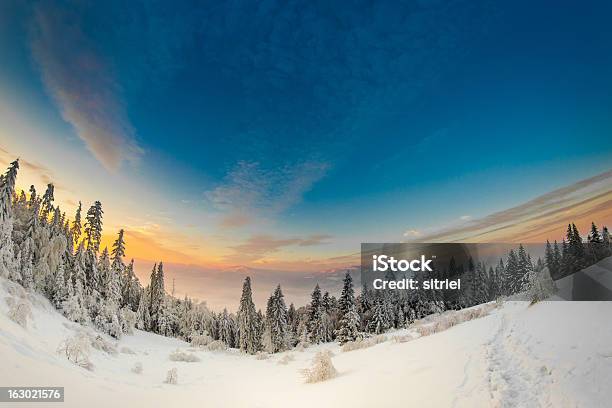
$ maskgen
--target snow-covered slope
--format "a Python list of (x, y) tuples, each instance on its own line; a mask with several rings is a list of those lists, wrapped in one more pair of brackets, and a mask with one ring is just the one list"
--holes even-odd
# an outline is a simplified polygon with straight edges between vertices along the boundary
[[(21, 295), (4, 279), (0, 284), (0, 354), (2, 358), (0, 384), (6, 386), (64, 386), (66, 394), (65, 407), (289, 407), (373, 407), (451, 407), (607, 406), (612, 396), (612, 302), (541, 302), (530, 307), (525, 303), (507, 303), (484, 317), (460, 324), (438, 333), (401, 343), (390, 340), (395, 336), (417, 335), (413, 329), (387, 334), (389, 340), (371, 347), (343, 353), (337, 345), (328, 344), (276, 355), (264, 360), (234, 352), (213, 352), (193, 349), (184, 342), (138, 331), (133, 336), (125, 336), (116, 345), (117, 355), (94, 349), (91, 354), (92, 372), (75, 365), (56, 352), (59, 343), (83, 328), (65, 320), (39, 295), (26, 295), (34, 311), (26, 329), (9, 319), (6, 298), (18, 299)], [(336, 378), (316, 384), (304, 384), (300, 370), (308, 366), (315, 353), (323, 348), (334, 352), (332, 360), (339, 374)], [(190, 351), (201, 359), (197, 362), (172, 362), (168, 357), (176, 348)], [(166, 372), (174, 366), (178, 371), (178, 385), (165, 384)], [(131, 371), (137, 361), (142, 363), (143, 371), (140, 375)], [(285, 364), (279, 363), (288, 353), (294, 358)]]

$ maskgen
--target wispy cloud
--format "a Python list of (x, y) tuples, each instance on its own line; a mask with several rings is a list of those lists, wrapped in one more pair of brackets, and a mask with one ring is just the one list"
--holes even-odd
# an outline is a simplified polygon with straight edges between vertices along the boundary
[[(64, 186), (57, 181), (57, 179), (51, 170), (40, 164), (23, 158), (19, 158), (20, 166), (21, 170), (29, 171), (33, 175), (37, 177), (40, 182), (43, 183), (43, 187), (47, 184), (54, 184), (55, 189), (69, 191)], [(7, 165), (18, 157), (0, 146), (0, 164), (3, 168), (9, 166)]]
[(135, 139), (135, 132), (127, 116), (121, 96), (121, 89), (112, 72), (109, 63), (98, 53), (90, 40), (82, 29), (82, 23), (76, 14), (49, 3), (39, 3), (35, 9), (32, 21), (30, 46), (33, 57), (40, 71), (45, 86), (56, 102), (64, 119), (72, 125), (78, 137), (82, 139), (91, 153), (110, 171), (116, 171), (124, 161), (137, 159), (143, 153)]
[(417, 239), (429, 242), (442, 241), (505, 241), (509, 242), (518, 241), (525, 242), (550, 238), (557, 238), (551, 235), (563, 229), (568, 222), (588, 223), (592, 220), (599, 222), (609, 222), (612, 218), (612, 170), (611, 170), (539, 196), (520, 205), (476, 219), (460, 217), (463, 222), (446, 228), (441, 228), (424, 234)]
[(326, 163), (309, 161), (267, 170), (259, 162), (240, 161), (227, 175), (221, 184), (212, 190), (205, 192), (205, 199), (217, 209), (226, 213), (222, 225), (228, 227), (233, 227), (245, 225), (250, 222), (253, 216), (272, 217), (281, 213), (301, 201), (304, 194), (311, 189), (314, 184), (324, 176), (330, 166)]
[(414, 229), (410, 229), (406, 231), (405, 231), (403, 235), (405, 237), (418, 237), (422, 235), (421, 231)]
[(331, 236), (323, 234), (313, 235), (306, 237), (279, 238), (269, 235), (261, 234), (252, 236), (240, 244), (229, 247), (236, 252), (229, 256), (227, 260), (237, 260), (244, 262), (257, 260), (268, 254), (280, 251), (284, 248), (294, 246), (305, 247), (325, 244)]

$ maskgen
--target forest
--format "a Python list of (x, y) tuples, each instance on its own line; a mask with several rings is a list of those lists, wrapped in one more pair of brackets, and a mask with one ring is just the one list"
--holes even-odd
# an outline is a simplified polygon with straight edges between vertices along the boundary
[(71, 219), (54, 202), (54, 185), (49, 183), (42, 195), (32, 185), (27, 192), (14, 190), (20, 161), (15, 160), (0, 178), (0, 275), (22, 285), (25, 289), (43, 294), (67, 319), (85, 325), (91, 325), (100, 331), (116, 338), (133, 332), (134, 328), (192, 342), (214, 342), (252, 354), (262, 351), (274, 353), (305, 345), (336, 341), (343, 344), (394, 328), (402, 328), (425, 316), (451, 309), (456, 310), (525, 292), (535, 301), (542, 300), (554, 290), (554, 281), (586, 267), (612, 254), (609, 231), (605, 226), (600, 230), (594, 222), (585, 240), (574, 224), (568, 225), (566, 236), (561, 242), (546, 243), (544, 259), (533, 259), (521, 244), (493, 266), (470, 260), (464, 265), (451, 261), (443, 273), (447, 277), (458, 276), (462, 278), (461, 296), (451, 296), (445, 291), (418, 291), (411, 295), (391, 290), (362, 290), (356, 295), (352, 275), (348, 271), (344, 277), (342, 293), (337, 297), (314, 286), (310, 304), (297, 307), (292, 303), (287, 307), (280, 284), (274, 288), (263, 311), (255, 306), (252, 297), (250, 277), (245, 277), (237, 313), (213, 312), (203, 301), (186, 297), (178, 298), (166, 290), (163, 261), (158, 263), (152, 269), (149, 282), (144, 286), (134, 274), (134, 260), (126, 261), (126, 244), (123, 230), (118, 230), (112, 248), (101, 248), (104, 210), (100, 201), (96, 201), (85, 211), (80, 202)]

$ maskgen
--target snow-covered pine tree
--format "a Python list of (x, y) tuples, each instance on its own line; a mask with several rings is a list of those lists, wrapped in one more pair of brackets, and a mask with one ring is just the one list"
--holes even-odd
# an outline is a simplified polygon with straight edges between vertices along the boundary
[(107, 301), (112, 302), (117, 308), (120, 307), (121, 301), (121, 291), (119, 270), (112, 266), (111, 266), (108, 271), (106, 278), (106, 283), (105, 294)]
[(251, 282), (250, 277), (246, 277), (243, 286), (241, 298), (238, 313), (239, 348), (244, 351), (250, 354), (255, 354), (260, 348), (259, 325), (257, 313), (252, 298)]
[(516, 277), (517, 284), (520, 291), (528, 290), (529, 286), (529, 279), (534, 269), (534, 267), (529, 254), (526, 251), (523, 245), (520, 243), (518, 251), (518, 265)]
[(54, 184), (49, 183), (45, 192), (42, 197), (40, 211), (40, 215), (42, 222), (46, 224), (48, 221), (49, 215), (53, 211), (54, 191)]
[(555, 263), (555, 257), (553, 248), (549, 241), (547, 239), (545, 249), (545, 261), (546, 265), (549, 269), (551, 275), (555, 276), (557, 273), (557, 268), (556, 270), (557, 265)]
[(287, 321), (287, 310), (280, 285), (278, 285), (269, 299), (266, 315), (266, 320), (267, 328), (270, 334), (271, 350), (273, 353), (285, 350), (287, 348), (289, 332)]
[(102, 233), (102, 223), (103, 213), (102, 206), (100, 201), (95, 201), (88, 211), (86, 217), (86, 221), (84, 229), (85, 231), (85, 240), (87, 245), (87, 249), (91, 249), (95, 254), (99, 251)]
[(289, 345), (292, 347), (296, 345), (298, 341), (298, 337), (299, 316), (297, 312), (293, 303), (291, 303), (288, 309), (288, 322), (290, 334)]
[(107, 248), (105, 247), (100, 256), (98, 261), (97, 268), (97, 275), (99, 280), (99, 284), (97, 288), (96, 288), (102, 297), (108, 298), (108, 287), (109, 279), (111, 272), (110, 260), (110, 256)]
[(599, 231), (595, 223), (592, 221), (591, 230), (588, 236), (588, 247), (590, 255), (590, 264), (595, 263), (604, 258), (606, 254), (605, 248), (602, 236)]
[(504, 272), (504, 282), (505, 292), (508, 296), (516, 293), (520, 291), (521, 287), (521, 282), (517, 278), (519, 271), (519, 262), (518, 257), (513, 248), (509, 252), (506, 265)]
[(234, 327), (234, 323), (228, 312), (225, 307), (219, 318), (218, 327), (218, 339), (225, 343), (229, 347), (235, 347), (234, 337), (234, 333), (235, 331)]
[(82, 231), (81, 216), (82, 208), (82, 204), (80, 200), (76, 211), (74, 220), (70, 229), (70, 230), (73, 240), (75, 247), (79, 242), (81, 237)]
[(372, 315), (368, 325), (368, 331), (372, 333), (379, 334), (385, 332), (389, 327), (387, 317), (385, 313), (385, 309), (384, 302), (382, 298), (377, 296), (375, 300), (374, 305), (372, 309)]
[(55, 273), (54, 279), (53, 292), (53, 296), (52, 300), (54, 305), (57, 309), (61, 309), (64, 303), (68, 298), (68, 293), (67, 286), (65, 280), (65, 274), (64, 265), (62, 262), (58, 267)]
[(158, 265), (154, 265), (153, 270), (151, 275), (149, 311), (151, 319), (151, 327), (154, 332), (159, 332), (159, 321), (165, 305), (164, 300), (166, 295), (165, 290), (163, 264), (161, 261)]
[(136, 313), (136, 327), (141, 330), (147, 331), (151, 331), (151, 320), (149, 308), (150, 300), (150, 286), (147, 286), (143, 291), (140, 297), (139, 302)]
[(0, 184), (0, 276), (4, 277), (8, 277), (14, 274), (18, 266), (15, 259), (14, 246), (12, 238), (13, 227), (12, 208), (12, 202), (14, 191), (16, 178), (20, 163), (16, 160), (10, 164), (6, 173), (1, 177)]
[(347, 342), (356, 340), (358, 335), (360, 323), (360, 318), (356, 310), (354, 292), (352, 278), (349, 272), (347, 270), (343, 282), (343, 287), (339, 301), (339, 327), (336, 332), (336, 339), (341, 345)]
[(610, 237), (610, 234), (607, 227), (605, 225), (602, 230), (602, 241), (604, 249), (604, 257), (608, 257), (608, 256), (612, 255), (612, 241)]
[(317, 284), (311, 296), (311, 302), (309, 308), (309, 316), (308, 325), (309, 341), (314, 344), (320, 343), (326, 341), (326, 327), (324, 319), (324, 311), (322, 305), (322, 297), (319, 285)]
[(490, 299), (489, 285), (488, 284), (489, 278), (486, 269), (486, 265), (482, 262), (478, 262), (476, 266), (475, 275), (475, 303), (480, 304), (488, 302)]
[(497, 268), (494, 269), (491, 265), (488, 271), (488, 276), (487, 280), (489, 299), (487, 300), (495, 300), (501, 295), (499, 285), (500, 278), (497, 275)]
[(333, 341), (334, 335), (334, 323), (333, 319), (334, 311), (333, 298), (327, 290), (323, 295), (321, 301), (322, 312), (323, 330), (324, 336), (321, 342), (328, 342)]
[(121, 280), (122, 284), (121, 291), (121, 303), (122, 307), (129, 307), (131, 310), (136, 311), (139, 305), (142, 288), (139, 281), (134, 272), (134, 260), (132, 259), (125, 269), (124, 276)]

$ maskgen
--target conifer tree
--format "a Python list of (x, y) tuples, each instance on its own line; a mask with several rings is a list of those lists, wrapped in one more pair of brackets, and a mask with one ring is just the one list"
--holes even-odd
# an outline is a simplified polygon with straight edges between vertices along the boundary
[(275, 353), (286, 349), (287, 347), (288, 333), (287, 310), (280, 285), (278, 285), (269, 299), (266, 314), (266, 321), (268, 332), (269, 330), (271, 345), (271, 351)]
[(113, 244), (111, 253), (112, 259), (113, 264), (119, 264), (123, 265), (123, 258), (125, 255), (125, 249), (124, 230), (120, 229), (119, 233), (117, 238)]
[(143, 293), (140, 298), (136, 314), (136, 326), (138, 329), (147, 331), (151, 330), (151, 320), (149, 308), (149, 296), (150, 288), (148, 285), (143, 291)]
[(42, 221), (46, 223), (48, 220), (49, 214), (53, 211), (54, 191), (54, 184), (49, 183), (45, 192), (42, 197), (41, 206), (40, 210), (41, 212), (40, 216)]
[(87, 245), (87, 249), (92, 250), (95, 254), (99, 251), (102, 233), (102, 226), (103, 210), (100, 201), (95, 201), (94, 205), (91, 206), (86, 215), (85, 232), (85, 238)]
[(485, 303), (489, 301), (491, 296), (489, 288), (489, 277), (487, 274), (486, 265), (482, 262), (478, 262), (476, 266), (475, 273), (476, 276), (475, 301), (476, 304), (480, 304)]
[(377, 297), (374, 303), (372, 311), (372, 316), (369, 322), (368, 329), (369, 332), (377, 334), (381, 334), (389, 328), (387, 317), (385, 313), (385, 309), (383, 300), (381, 297)]
[(590, 254), (590, 264), (597, 262), (605, 257), (605, 247), (603, 243), (603, 239), (597, 227), (593, 221), (591, 225), (591, 230), (588, 236), (588, 247)]
[(309, 341), (312, 343), (317, 344), (326, 340), (326, 328), (324, 322), (324, 311), (322, 307), (322, 297), (319, 285), (317, 284), (311, 296), (311, 302), (309, 310), (308, 330), (309, 336)]
[(339, 327), (336, 333), (336, 338), (341, 345), (347, 342), (357, 340), (360, 323), (360, 319), (356, 309), (353, 285), (352, 278), (347, 270), (344, 278), (343, 287), (339, 301)]
[(238, 318), (239, 346), (240, 350), (244, 351), (250, 354), (255, 354), (260, 348), (259, 321), (252, 298), (251, 283), (250, 277), (246, 277), (244, 283), (238, 313)]
[(518, 251), (518, 267), (516, 273), (516, 285), (517, 291), (522, 291), (528, 289), (529, 278), (534, 269), (534, 267), (529, 254), (526, 251), (523, 245), (521, 244)]
[(225, 307), (219, 319), (218, 330), (218, 338), (223, 342), (230, 347), (235, 347), (234, 337), (234, 333), (235, 331), (234, 327), (234, 323)]
[(289, 342), (291, 346), (297, 345), (298, 340), (298, 328), (300, 321), (299, 315), (297, 312), (293, 303), (291, 303), (288, 309), (288, 322), (290, 333), (290, 337)]
[(19, 167), (19, 162), (17, 160), (11, 163), (6, 173), (1, 177), (0, 184), (0, 276), (9, 277), (14, 274), (18, 266), (16, 263), (14, 251), (14, 245), (12, 237), (13, 228), (12, 207), (12, 201), (15, 185), (15, 181)]
[(75, 246), (79, 241), (81, 236), (82, 231), (81, 218), (82, 204), (80, 200), (77, 208), (74, 220), (70, 229)]
[(612, 242), (610, 238), (610, 234), (607, 227), (605, 225), (602, 230), (602, 243), (604, 250), (604, 257), (606, 257), (612, 255)]
[(505, 269), (504, 278), (504, 283), (505, 291), (507, 295), (511, 295), (516, 293), (520, 291), (521, 287), (521, 282), (517, 278), (519, 274), (519, 262), (518, 257), (515, 251), (512, 248), (509, 253)]
[(10, 165), (6, 173), (2, 176), (0, 184), (0, 225), (3, 225), (9, 218), (11, 214), (12, 199), (14, 192), (16, 178), (19, 167), (19, 161), (15, 160)]

